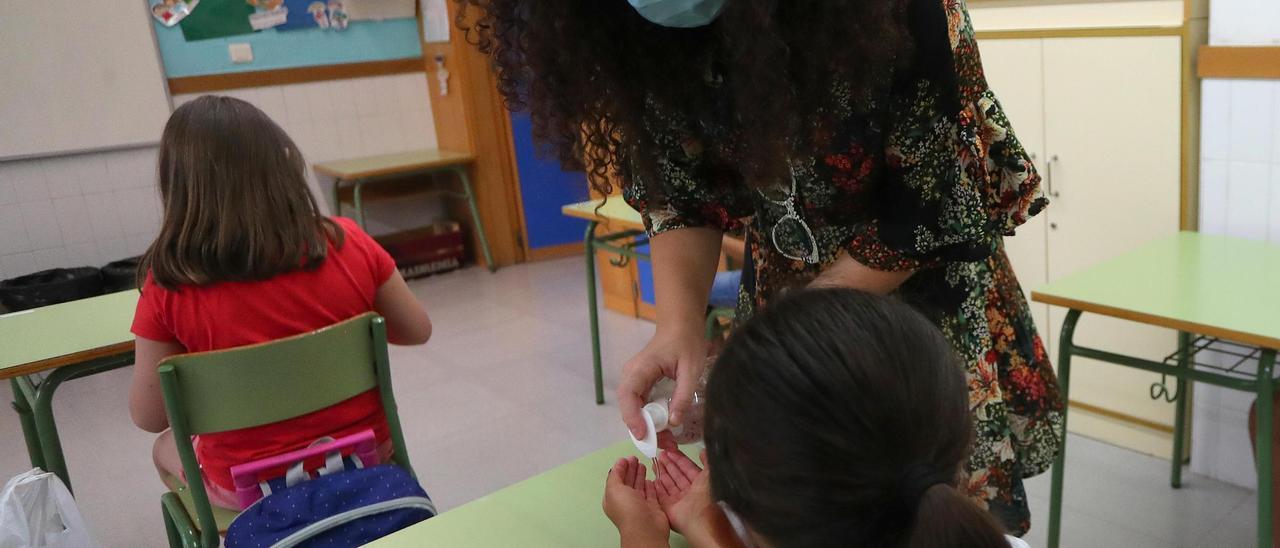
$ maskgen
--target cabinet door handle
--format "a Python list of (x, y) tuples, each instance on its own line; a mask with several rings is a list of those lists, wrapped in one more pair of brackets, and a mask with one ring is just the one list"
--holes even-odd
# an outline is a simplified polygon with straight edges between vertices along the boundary
[(1047, 192), (1050, 197), (1056, 198), (1060, 196), (1060, 193), (1054, 189), (1053, 182), (1053, 165), (1058, 161), (1059, 157), (1056, 155), (1051, 155), (1046, 164), (1046, 178)]

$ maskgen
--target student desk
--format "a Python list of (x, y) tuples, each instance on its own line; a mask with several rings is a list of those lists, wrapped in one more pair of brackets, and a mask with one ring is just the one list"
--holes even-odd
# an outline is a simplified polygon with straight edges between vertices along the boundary
[[(449, 511), (369, 544), (370, 548), (431, 547), (502, 548), (515, 547), (544, 548), (599, 548), (619, 545), (618, 532), (603, 513), (602, 502), (607, 472), (618, 458), (637, 454), (631, 442), (622, 442)], [(672, 534), (672, 547), (688, 547), (683, 538)]]
[[(1153, 386), (1153, 396), (1163, 395), (1176, 404), (1171, 486), (1180, 487), (1188, 389), (1192, 382), (1204, 382), (1257, 394), (1258, 546), (1271, 546), (1272, 416), (1275, 356), (1280, 346), (1280, 324), (1274, 313), (1280, 309), (1280, 247), (1247, 240), (1182, 232), (1069, 276), (1032, 292), (1032, 300), (1069, 309), (1061, 330), (1057, 368), (1063, 399), (1067, 401), (1072, 357), (1078, 356), (1154, 372), (1176, 380), (1171, 396), (1163, 382)], [(1179, 347), (1161, 363), (1077, 345), (1073, 341), (1074, 329), (1084, 311), (1179, 330)], [(1059, 454), (1052, 469), (1049, 528), (1049, 547), (1058, 547), (1064, 471), (1064, 454)], [(1197, 360), (1197, 356), (1215, 356), (1214, 360)]]
[[(619, 254), (619, 261), (629, 258), (650, 259), (648, 254), (636, 251), (635, 247), (647, 245), (643, 218), (618, 195), (606, 200), (591, 200), (562, 206), (562, 213), (567, 216), (588, 220), (584, 239), (587, 270), (587, 286), (596, 404), (604, 404), (601, 356), (598, 320), (595, 254), (598, 249)], [(596, 234), (601, 224), (610, 232), (603, 234)], [(621, 266), (621, 262), (615, 262), (615, 266)]]
[(363, 194), (365, 186), (376, 183), (383, 183), (413, 175), (455, 174), (460, 182), (461, 191), (435, 190), (431, 193), (463, 199), (467, 201), (475, 231), (487, 266), (492, 272), (496, 269), (485, 233), (468, 174), (468, 167), (475, 158), (470, 154), (436, 149), (428, 149), (315, 164), (314, 169), (316, 173), (334, 178), (331, 197), (335, 214), (340, 216), (342, 208), (341, 191), (346, 188), (350, 188), (356, 221), (362, 228), (366, 228), (363, 207)]
[(54, 393), (63, 382), (130, 365), (134, 360), (134, 337), (130, 330), (139, 294), (136, 289), (24, 311), (0, 315), (0, 379), (9, 379), (14, 395), (13, 407), (19, 415), (32, 465), (58, 474), (70, 490), (69, 477), (53, 415), (52, 405)]

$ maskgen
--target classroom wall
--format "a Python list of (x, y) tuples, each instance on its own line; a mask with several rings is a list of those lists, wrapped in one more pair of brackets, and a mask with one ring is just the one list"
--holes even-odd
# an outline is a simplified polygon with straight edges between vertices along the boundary
[[(0, 280), (48, 268), (91, 265), (96, 266), (143, 252), (157, 232), (161, 209), (154, 189), (155, 147), (0, 163)], [(309, 163), (435, 146), (436, 139), (424, 73), (396, 75), (228, 91), (223, 94), (242, 98), (262, 108), (295, 139)], [(374, 204), (370, 211), (370, 232), (378, 233), (409, 228), (441, 213), (437, 201), (411, 199), (387, 204)], [(311, 179), (323, 206), (327, 211), (327, 192), (319, 192), (318, 181)], [(176, 96), (173, 102), (178, 106), (195, 96)]]
[(0, 280), (49, 268), (87, 265), (100, 266), (108, 262), (140, 253), (154, 236), (160, 213), (158, 200), (153, 190), (156, 148), (147, 148), (46, 158), (0, 163)]
[(1210, 44), (1215, 45), (1280, 45), (1280, 3), (1273, 0), (1217, 0), (1210, 2)]
[[(1200, 230), (1205, 233), (1230, 235), (1280, 244), (1280, 80), (1205, 79), (1202, 83), (1200, 206)], [(1200, 384), (1194, 390), (1191, 469), (1195, 472), (1250, 488), (1257, 484), (1247, 431), (1247, 414), (1253, 397), (1242, 392)], [(1280, 44), (1280, 4), (1272, 0), (1235, 0), (1210, 3), (1210, 43), (1225, 45)]]

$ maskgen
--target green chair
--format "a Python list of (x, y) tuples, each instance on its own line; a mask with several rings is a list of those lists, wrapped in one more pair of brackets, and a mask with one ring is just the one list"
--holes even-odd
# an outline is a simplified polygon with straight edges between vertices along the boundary
[(718, 307), (710, 309), (706, 318), (705, 336), (708, 341), (712, 341), (723, 335), (727, 328), (723, 325), (722, 320), (733, 320), (735, 316), (735, 308)]
[(170, 547), (216, 548), (235, 512), (217, 509), (209, 502), (190, 436), (240, 429), (274, 423), (317, 411), (377, 387), (391, 432), (395, 462), (412, 473), (392, 391), (388, 360), (385, 319), (370, 312), (323, 329), (276, 341), (220, 351), (179, 355), (166, 358), (158, 368), (167, 413), (188, 484), (174, 480), (169, 485), (181, 487), (161, 496), (161, 504)]

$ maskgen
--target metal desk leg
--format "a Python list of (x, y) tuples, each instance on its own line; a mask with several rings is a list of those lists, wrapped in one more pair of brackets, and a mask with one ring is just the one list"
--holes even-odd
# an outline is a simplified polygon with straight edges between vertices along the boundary
[(477, 234), (488, 269), (492, 272), (497, 271), (497, 266), (494, 261), (491, 252), (486, 236), (468, 173), (465, 168), (455, 168), (454, 170), (460, 181), (471, 213), (473, 224)]
[(595, 221), (589, 221), (584, 239), (589, 317), (596, 402), (599, 406), (604, 403), (600, 341), (598, 321), (596, 275), (595, 254), (595, 232), (599, 223)]
[[(32, 385), (35, 399), (32, 405), (36, 429), (45, 463), (45, 470), (56, 474), (66, 485), (70, 492), (72, 489), (52, 408), (53, 395), (61, 383), (74, 377), (78, 366), (68, 366), (51, 371), (38, 386)], [(21, 382), (30, 382), (26, 377)]]
[[(1184, 441), (1186, 429), (1186, 419), (1187, 403), (1191, 381), (1180, 375), (1176, 378), (1176, 386), (1175, 390), (1176, 404), (1173, 447), (1171, 478), (1170, 483), (1172, 488), (1180, 488), (1184, 455)], [(1180, 372), (1185, 372), (1190, 366), (1189, 360), (1191, 339), (1191, 333), (1180, 331), (1178, 337), (1178, 361), (1177, 366)]]
[(1274, 348), (1262, 351), (1259, 361), (1256, 380), (1257, 398), (1257, 420), (1256, 461), (1258, 469), (1258, 484), (1257, 488), (1258, 512), (1257, 547), (1268, 548), (1272, 546), (1273, 527), (1272, 518), (1272, 478), (1274, 472), (1272, 468), (1273, 436), (1272, 416), (1274, 403), (1273, 398), (1274, 385), (1272, 379), (1276, 356)]
[(342, 180), (335, 178), (331, 188), (332, 212), (331, 211), (332, 216), (341, 216), (342, 208), (339, 191)]
[[(69, 490), (73, 492), (52, 408), (53, 398), (57, 389), (63, 382), (123, 367), (132, 364), (134, 360), (133, 353), (65, 366), (51, 371), (37, 386), (32, 383), (29, 377), (21, 377), (16, 379), (22, 386), (23, 397), (31, 407), (34, 421), (46, 470), (59, 476)], [(34, 402), (30, 401), (25, 393), (34, 394)]]
[(356, 180), (353, 186), (353, 206), (355, 210), (355, 219), (359, 227), (367, 232), (365, 217), (362, 200), (362, 188), (365, 181), (361, 180)]
[(34, 393), (29, 394), (22, 391), (24, 387), (20, 385), (18, 378), (11, 378), (10, 382), (14, 397), (12, 405), (20, 420), (30, 461), (33, 467), (44, 469), (45, 465), (43, 454), (40, 448), (40, 442), (34, 420), (30, 403), (34, 398)]
[(1061, 517), (1066, 444), (1067, 440), (1067, 422), (1069, 411), (1066, 406), (1069, 399), (1070, 363), (1072, 355), (1074, 330), (1082, 311), (1072, 309), (1068, 311), (1062, 326), (1059, 342), (1058, 375), (1059, 388), (1064, 407), (1062, 426), (1062, 444), (1052, 468), (1048, 534), (1048, 548), (1058, 548), (1061, 530)]

